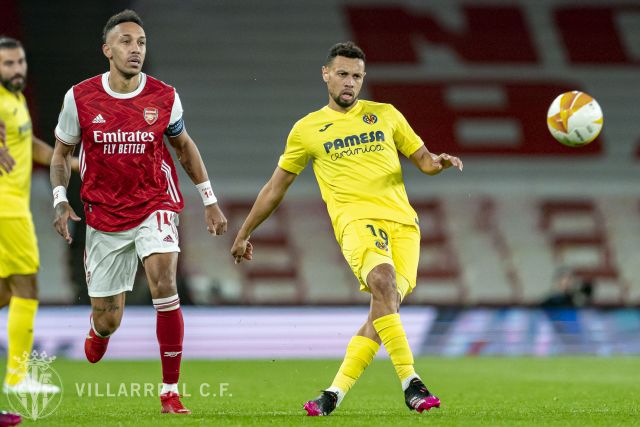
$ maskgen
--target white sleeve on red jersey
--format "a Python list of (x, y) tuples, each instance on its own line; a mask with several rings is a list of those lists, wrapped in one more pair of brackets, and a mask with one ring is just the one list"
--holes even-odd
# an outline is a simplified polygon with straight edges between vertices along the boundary
[(58, 140), (68, 145), (76, 145), (81, 139), (81, 131), (79, 121), (77, 108), (73, 92), (73, 88), (70, 88), (65, 95), (62, 109), (59, 115), (58, 123), (55, 129), (55, 135)]
[(176, 137), (180, 135), (184, 130), (183, 111), (182, 105), (177, 90), (175, 93), (174, 101), (171, 112), (169, 124), (165, 132), (166, 135), (170, 137)]

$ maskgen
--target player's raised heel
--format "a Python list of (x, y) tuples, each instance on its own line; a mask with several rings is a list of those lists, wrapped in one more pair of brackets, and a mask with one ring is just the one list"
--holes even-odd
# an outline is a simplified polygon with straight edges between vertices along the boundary
[(180, 400), (180, 394), (173, 392), (166, 392), (168, 393), (161, 394), (160, 397), (162, 408), (161, 413), (186, 414), (191, 414), (190, 410), (184, 407)]
[(427, 411), (434, 407), (439, 408), (441, 403), (440, 399), (430, 393), (422, 381), (418, 378), (414, 378), (405, 391), (405, 403), (410, 410), (414, 410), (421, 414), (425, 410)]
[(306, 402), (303, 407), (307, 412), (307, 416), (325, 416), (330, 414), (336, 408), (337, 404), (338, 397), (336, 393), (329, 391), (324, 390), (317, 399), (310, 401)]
[(84, 347), (87, 360), (91, 363), (97, 363), (103, 357), (106, 352), (109, 340), (109, 337), (105, 338), (100, 337), (95, 334), (93, 328), (91, 328), (86, 338)]

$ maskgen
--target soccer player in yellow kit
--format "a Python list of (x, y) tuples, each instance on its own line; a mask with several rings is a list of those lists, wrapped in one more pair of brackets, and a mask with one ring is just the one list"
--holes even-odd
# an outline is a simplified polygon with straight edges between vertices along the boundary
[(293, 126), (288, 138), (286, 148), (272, 177), (260, 192), (249, 214), (238, 233), (231, 251), (237, 262), (254, 257), (250, 235), (276, 208), (299, 173), (311, 160), (323, 199), (326, 203), (337, 240), (346, 259), (360, 283), (360, 289), (372, 293), (369, 317), (348, 344), (344, 360), (331, 386), (316, 399), (306, 402), (304, 408), (309, 416), (329, 415), (340, 403), (346, 394), (373, 359), (381, 343), (385, 346), (401, 382), (407, 406), (419, 412), (440, 406), (440, 400), (430, 393), (414, 369), (414, 361), (398, 311), (401, 301), (416, 285), (420, 240), (417, 214), (409, 203), (403, 181), (398, 151), (410, 159), (425, 174), (434, 175), (452, 166), (462, 170), (463, 165), (459, 158), (446, 154), (431, 154), (400, 112), (391, 105), (358, 99), (365, 74), (365, 56), (361, 49), (351, 42), (333, 45), (322, 69), (323, 80), (327, 83), (329, 102), (327, 106), (304, 117)]
[[(26, 83), (27, 63), (24, 49), (19, 41), (12, 38), (0, 36), (0, 308), (9, 305), (8, 320), (8, 342), (7, 371), (3, 386), (3, 392), (40, 392), (57, 393), (60, 389), (54, 385), (41, 383), (27, 375), (26, 366), (17, 361), (32, 352), (33, 330), (38, 303), (36, 274), (39, 267), (39, 256), (35, 231), (30, 210), (30, 192), (32, 161), (49, 166), (53, 152), (52, 147), (32, 135), (32, 124), (23, 91)], [(76, 171), (78, 166), (77, 159), (72, 164)]]

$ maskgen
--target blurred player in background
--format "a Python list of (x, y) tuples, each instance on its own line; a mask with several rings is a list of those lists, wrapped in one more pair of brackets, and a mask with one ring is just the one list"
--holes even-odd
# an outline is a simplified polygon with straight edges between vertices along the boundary
[(391, 105), (358, 99), (365, 74), (365, 56), (361, 49), (351, 42), (335, 44), (331, 49), (321, 74), (328, 87), (329, 103), (320, 110), (309, 114), (294, 125), (289, 135), (285, 150), (272, 177), (259, 194), (249, 214), (237, 235), (231, 251), (237, 262), (253, 257), (253, 248), (249, 241), (251, 233), (277, 208), (289, 187), (311, 160), (323, 199), (327, 205), (337, 240), (347, 261), (360, 282), (360, 289), (372, 293), (369, 317), (348, 344), (345, 358), (331, 386), (318, 397), (303, 406), (309, 415), (328, 415), (339, 405), (346, 394), (373, 359), (383, 342), (401, 382), (407, 406), (419, 412), (440, 406), (440, 400), (429, 392), (413, 368), (414, 361), (398, 311), (401, 301), (416, 285), (420, 238), (417, 214), (409, 204), (403, 181), (397, 150), (410, 159), (424, 173), (433, 175), (453, 166), (462, 170), (462, 162), (456, 157), (445, 154), (435, 155), (431, 154), (400, 112)]
[[(23, 92), (26, 84), (27, 62), (22, 43), (10, 37), (0, 36), (0, 308), (9, 305), (7, 328), (8, 338), (7, 371), (3, 386), (3, 392), (59, 392), (58, 386), (40, 383), (25, 373), (26, 365), (17, 361), (32, 351), (34, 322), (38, 305), (37, 273), (39, 268), (39, 255), (35, 230), (30, 209), (30, 195), (32, 162), (49, 166), (53, 152), (53, 148), (33, 135), (31, 119)], [(72, 159), (72, 169), (77, 170), (78, 166), (77, 159)]]
[(160, 398), (163, 413), (191, 413), (181, 404), (178, 387), (184, 327), (176, 283), (176, 273), (178, 254), (178, 215), (184, 204), (178, 185), (176, 170), (169, 152), (163, 141), (166, 134), (184, 169), (196, 186), (203, 198), (205, 223), (209, 232), (215, 236), (226, 232), (227, 222), (217, 203), (204, 165), (196, 145), (185, 130), (181, 102), (174, 88), (141, 72), (146, 52), (146, 38), (141, 19), (132, 10), (126, 10), (111, 17), (104, 27), (102, 51), (109, 61), (109, 71), (73, 86), (66, 94), (56, 130), (56, 144), (51, 168), (56, 230), (70, 243), (68, 220), (80, 220), (65, 198), (69, 176), (68, 160), (76, 145), (80, 143), (81, 175), (82, 180), (81, 197), (84, 203), (87, 227), (85, 268), (88, 290), (92, 306), (91, 326), (85, 344), (85, 354), (91, 363), (99, 362), (106, 351), (110, 336), (120, 326), (125, 302), (125, 292), (133, 288), (138, 256), (144, 265), (154, 306), (157, 312), (157, 335), (162, 365), (163, 385)]

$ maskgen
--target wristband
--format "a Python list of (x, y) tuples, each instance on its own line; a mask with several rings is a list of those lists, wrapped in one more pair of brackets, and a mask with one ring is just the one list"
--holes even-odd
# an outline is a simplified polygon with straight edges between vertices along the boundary
[(68, 202), (68, 200), (66, 194), (66, 188), (63, 186), (58, 186), (53, 189), (53, 207), (55, 208), (59, 203), (64, 202)]
[(199, 192), (202, 198), (203, 202), (205, 206), (211, 205), (216, 203), (217, 199), (214, 194), (211, 185), (210, 181), (207, 181), (196, 185), (196, 188)]

